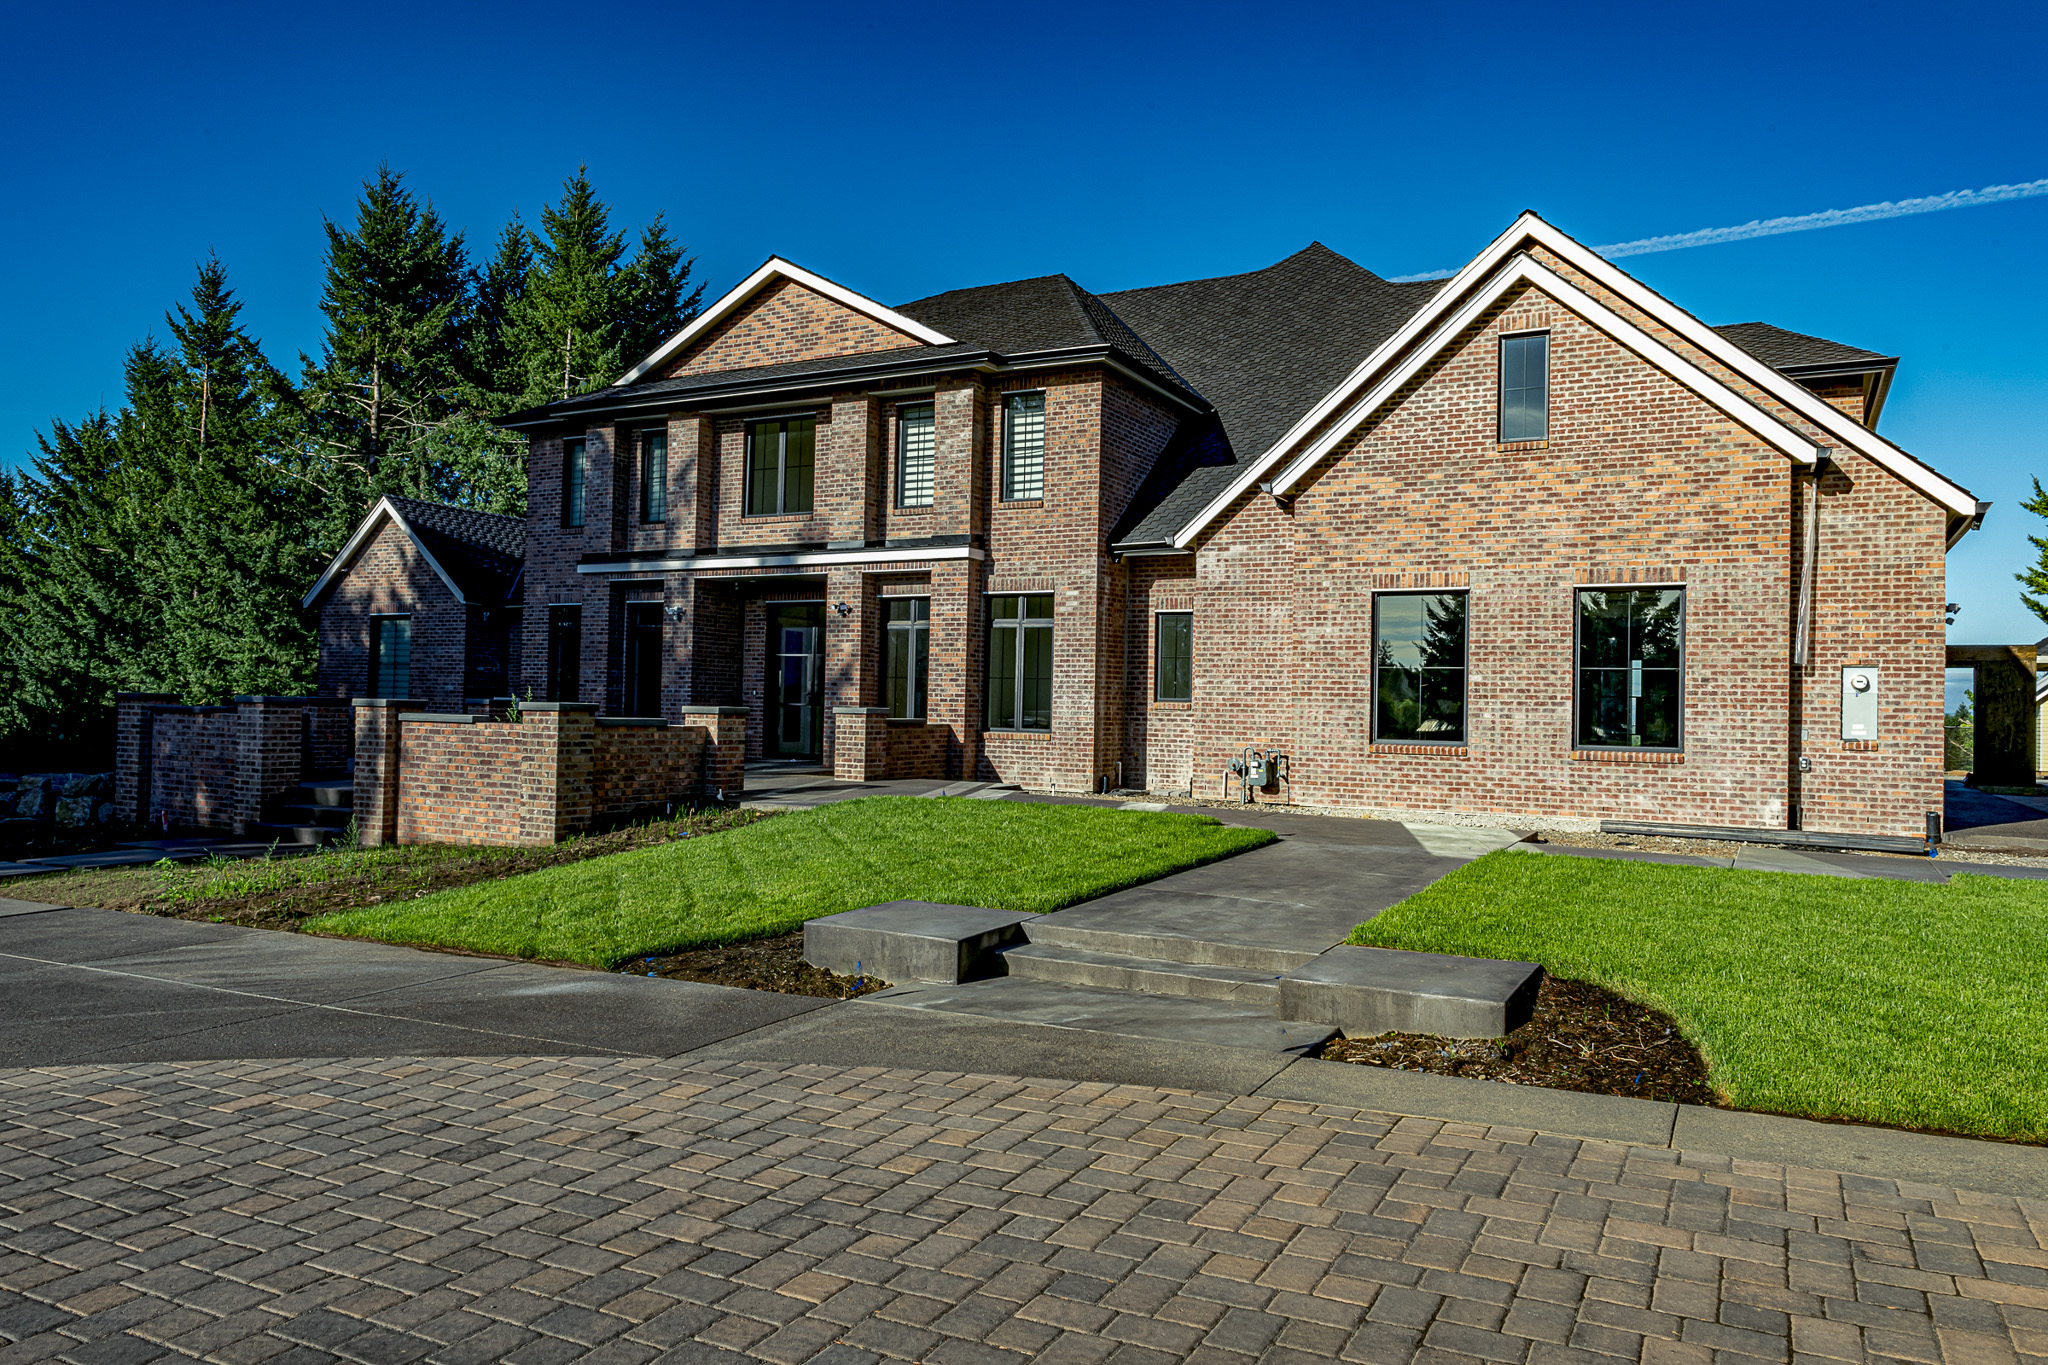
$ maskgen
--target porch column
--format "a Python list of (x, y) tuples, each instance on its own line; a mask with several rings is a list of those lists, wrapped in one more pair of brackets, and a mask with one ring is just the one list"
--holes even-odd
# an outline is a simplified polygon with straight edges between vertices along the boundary
[(417, 699), (358, 698), (352, 700), (355, 724), (355, 756), (353, 810), (361, 846), (381, 846), (395, 843), (398, 804), (400, 712), (424, 710), (424, 703)]

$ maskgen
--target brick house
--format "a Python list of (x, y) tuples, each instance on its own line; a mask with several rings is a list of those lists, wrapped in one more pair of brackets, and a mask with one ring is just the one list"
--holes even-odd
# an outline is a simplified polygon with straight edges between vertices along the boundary
[[(676, 716), (687, 703), (746, 706), (749, 757), (813, 758), (850, 777), (934, 775), (1006, 780), (1037, 789), (1243, 790), (1226, 766), (1252, 748), (1275, 758), (1251, 777), (1256, 800), (1557, 823), (1613, 819), (1914, 836), (1941, 807), (1944, 556), (1986, 506), (1874, 432), (1897, 360), (1759, 323), (1710, 328), (1534, 215), (1525, 215), (1448, 281), (1389, 282), (1319, 245), (1247, 274), (1094, 295), (1062, 275), (962, 290), (891, 307), (773, 258), (612, 386), (510, 418), (532, 443), (517, 686), (621, 715)], [(362, 672), (362, 628), (336, 620), (331, 655), (343, 681)]]
[(415, 698), (443, 711), (462, 711), (465, 701), (506, 696), (519, 675), (520, 617), (526, 526), (525, 520), (389, 495), (378, 501), (303, 600), (302, 607), (319, 613), (319, 691), (322, 696)]

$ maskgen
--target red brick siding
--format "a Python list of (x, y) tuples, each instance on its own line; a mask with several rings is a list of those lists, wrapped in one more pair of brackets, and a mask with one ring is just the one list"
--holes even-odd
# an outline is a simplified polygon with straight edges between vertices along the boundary
[(516, 723), (452, 723), (411, 721), (403, 723), (398, 751), (397, 842), (404, 844), (437, 843), (516, 845), (530, 842), (521, 836), (524, 799), (536, 765), (545, 761), (535, 728)]
[(151, 769), (150, 802), (144, 818), (152, 823), (165, 814), (173, 827), (232, 829), (236, 804), (236, 770), (240, 747), (234, 707), (161, 707), (153, 711), (149, 757)]
[[(1126, 564), (1125, 655), (1128, 661), (1125, 678), (1124, 786), (1170, 792), (1203, 786), (1192, 771), (1195, 702), (1162, 702), (1155, 700), (1156, 660), (1155, 615), (1162, 611), (1195, 611), (1196, 587), (1192, 557), (1139, 558)], [(1213, 640), (1204, 636), (1204, 615), (1194, 613), (1194, 649), (1197, 660), (1212, 647), (1226, 650), (1230, 642), (1220, 637)]]
[(387, 518), (355, 560), (332, 585), (320, 607), (319, 646), (319, 690), (322, 695), (349, 698), (371, 694), (369, 671), (372, 617), (382, 614), (411, 614), (411, 695), (437, 709), (458, 710), (463, 696), (469, 610), (457, 600), (404, 531)]
[(918, 339), (857, 312), (793, 281), (779, 280), (769, 284), (660, 368), (661, 377), (756, 367), (824, 357), (896, 349), (921, 344)]
[(593, 754), (592, 810), (597, 818), (625, 815), (652, 806), (683, 802), (696, 797), (702, 780), (703, 757), (708, 737), (703, 727), (659, 725), (616, 726), (599, 724)]

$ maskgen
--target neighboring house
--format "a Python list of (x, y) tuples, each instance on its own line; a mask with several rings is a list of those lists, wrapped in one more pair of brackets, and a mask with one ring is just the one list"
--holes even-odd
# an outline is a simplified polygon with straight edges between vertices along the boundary
[[(609, 388), (512, 417), (532, 442), (519, 688), (624, 715), (675, 715), (688, 702), (745, 705), (753, 756), (819, 759), (850, 775), (941, 774), (1075, 792), (1115, 785), (1216, 796), (1245, 748), (1281, 754), (1259, 799), (1541, 821), (1603, 818), (1917, 836), (1941, 806), (1944, 556), (1986, 506), (1874, 433), (1896, 360), (1755, 322), (1713, 329), (1531, 214), (1447, 281), (1391, 283), (1319, 245), (1251, 273), (1094, 296), (1063, 275), (955, 291), (891, 308), (773, 258)], [(343, 687), (364, 670), (335, 647)]]
[(304, 607), (319, 609), (319, 690), (321, 695), (414, 698), (436, 710), (457, 711), (468, 701), (508, 696), (519, 671), (520, 611), (526, 524), (522, 519), (388, 495), (379, 500), (304, 599)]

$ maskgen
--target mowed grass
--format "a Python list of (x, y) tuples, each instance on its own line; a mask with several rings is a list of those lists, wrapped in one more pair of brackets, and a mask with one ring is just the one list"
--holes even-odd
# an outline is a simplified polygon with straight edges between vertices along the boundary
[(1470, 864), (1355, 929), (1351, 943), (1541, 963), (1552, 975), (1593, 982), (1672, 1015), (1705, 1056), (1715, 1089), (1734, 1107), (2048, 1142), (2048, 883), (1959, 874), (1947, 886), (1498, 852)]
[(1270, 842), (1268, 831), (1227, 827), (1205, 816), (996, 801), (875, 797), (791, 813), (726, 832), (427, 895), (420, 899), (330, 914), (305, 926), (315, 932), (610, 967), (631, 958), (788, 932), (814, 917), (902, 898), (1033, 912), (1049, 911)]

